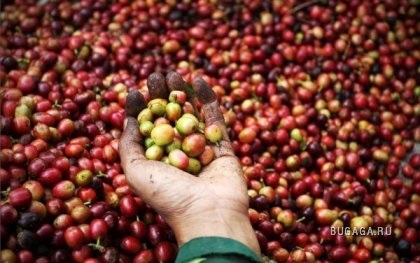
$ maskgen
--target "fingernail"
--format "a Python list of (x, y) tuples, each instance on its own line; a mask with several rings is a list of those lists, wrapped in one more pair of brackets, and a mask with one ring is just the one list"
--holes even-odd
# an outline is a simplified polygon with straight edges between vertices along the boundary
[(123, 129), (126, 129), (128, 122), (128, 118), (125, 118), (123, 125)]

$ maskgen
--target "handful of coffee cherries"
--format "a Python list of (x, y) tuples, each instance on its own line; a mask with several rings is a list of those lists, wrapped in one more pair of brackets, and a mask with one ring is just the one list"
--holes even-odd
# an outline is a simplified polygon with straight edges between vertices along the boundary
[(179, 90), (172, 90), (167, 99), (163, 98), (156, 98), (151, 100), (147, 103), (147, 107), (140, 111), (137, 117), (140, 133), (143, 138), (143, 145), (145, 149), (145, 157), (150, 160), (154, 160), (161, 161), (195, 175), (199, 173), (203, 167), (211, 162), (214, 158), (214, 151), (211, 145), (218, 145), (223, 136), (220, 128), (215, 124), (207, 125), (198, 119), (195, 107), (188, 101), (186, 92)]

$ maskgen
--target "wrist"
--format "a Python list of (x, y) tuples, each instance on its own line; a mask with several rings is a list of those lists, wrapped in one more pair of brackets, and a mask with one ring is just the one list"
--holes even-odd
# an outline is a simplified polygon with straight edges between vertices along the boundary
[(258, 255), (261, 253), (255, 233), (251, 225), (248, 215), (230, 211), (212, 211), (190, 218), (183, 218), (178, 222), (174, 222), (172, 227), (175, 233), (179, 247), (191, 240), (200, 237), (209, 237), (209, 236), (230, 238), (243, 244), (248, 247)]

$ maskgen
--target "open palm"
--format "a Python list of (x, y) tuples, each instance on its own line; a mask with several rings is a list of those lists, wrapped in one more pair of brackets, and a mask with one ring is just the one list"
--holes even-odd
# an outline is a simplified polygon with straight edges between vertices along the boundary
[[(215, 155), (216, 159), (203, 169), (201, 173), (196, 177), (188, 173), (159, 161), (147, 160), (144, 156), (144, 149), (136, 118), (138, 113), (146, 106), (145, 100), (137, 90), (131, 91), (127, 98), (126, 109), (127, 117), (123, 135), (120, 140), (119, 148), (122, 164), (128, 183), (135, 193), (141, 197), (163, 216), (174, 231), (180, 246), (193, 238), (205, 236), (218, 236), (236, 239), (259, 253), (259, 248), (248, 217), (248, 198), (246, 185), (242, 173), (242, 169), (232, 149), (221, 111), (214, 92), (202, 78), (196, 78), (193, 83), (196, 96), (202, 105), (206, 125), (215, 124), (222, 128), (223, 138), (219, 146), (214, 146)], [(151, 98), (166, 98), (169, 90), (184, 88), (182, 77), (175, 72), (171, 72), (165, 77), (159, 73), (153, 73), (148, 79), (148, 87)], [(171, 85), (175, 82), (179, 85)]]

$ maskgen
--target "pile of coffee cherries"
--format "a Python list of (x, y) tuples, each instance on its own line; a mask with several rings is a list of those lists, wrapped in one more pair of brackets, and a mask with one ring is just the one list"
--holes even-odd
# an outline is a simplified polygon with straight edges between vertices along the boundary
[(218, 127), (206, 127), (182, 93), (177, 92), (158, 100), (150, 100), (147, 95), (147, 77), (154, 72), (177, 71), (187, 83), (201, 75), (214, 90), (219, 101), (233, 149), (243, 168), (249, 196), (249, 216), (263, 254), (269, 260), (277, 262), (420, 262), (420, 101), (420, 24), (416, 0), (146, 0), (42, 0), (1, 0), (0, 27), (0, 214), (1, 262), (87, 262), (173, 262), (178, 252), (173, 232), (163, 218), (129, 189), (120, 163), (118, 143), (123, 127), (127, 94), (132, 90), (139, 90), (150, 103), (138, 118), (147, 158), (163, 161), (194, 174), (210, 162), (220, 139)]

